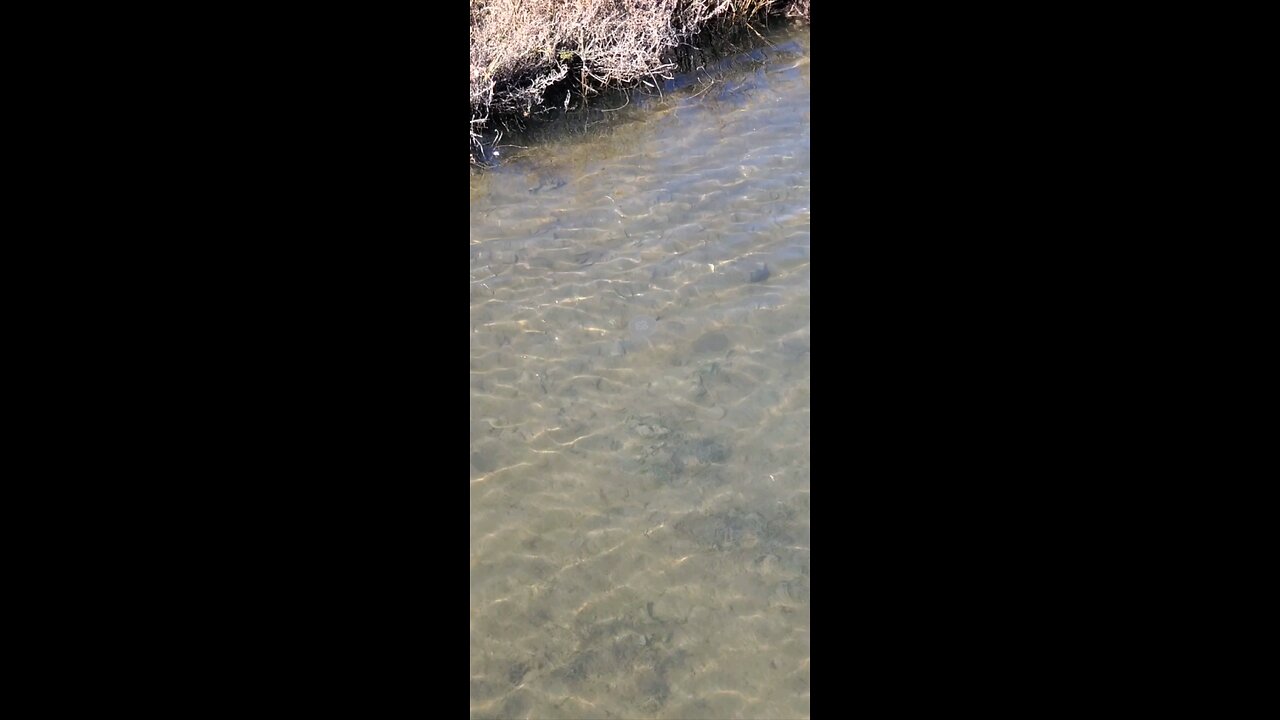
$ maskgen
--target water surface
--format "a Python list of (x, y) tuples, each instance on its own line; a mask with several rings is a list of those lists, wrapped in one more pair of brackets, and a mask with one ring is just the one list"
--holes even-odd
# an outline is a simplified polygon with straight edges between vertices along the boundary
[(505, 152), (508, 163), (470, 178), (470, 718), (808, 718), (810, 713), (810, 225), (809, 31), (789, 30), (769, 36), (771, 45), (728, 59), (579, 127), (579, 133)]

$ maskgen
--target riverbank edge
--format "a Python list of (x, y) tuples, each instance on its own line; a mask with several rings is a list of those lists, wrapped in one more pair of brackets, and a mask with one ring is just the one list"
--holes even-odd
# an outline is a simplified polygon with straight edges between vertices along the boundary
[[(477, 38), (492, 45), (495, 28), (485, 26), (487, 11), (502, 3), (471, 0), (471, 26), (472, 49), (469, 163), (473, 166), (488, 164), (496, 138), (520, 133), (560, 112), (593, 107), (593, 102), (609, 91), (624, 91), (652, 81), (656, 83), (693, 70), (698, 64), (738, 51), (738, 42), (781, 22), (810, 23), (810, 0), (724, 0), (711, 8), (705, 0), (679, 0), (661, 5), (663, 13), (650, 12), (644, 16), (612, 15), (615, 27), (597, 27), (591, 39), (562, 32), (566, 21), (561, 7), (552, 2), (533, 5), (544, 9), (547, 30), (543, 49), (481, 71), (477, 68)], [(636, 55), (629, 65), (595, 66), (591, 57), (609, 58), (607, 51), (623, 48)], [(641, 32), (648, 33), (649, 53), (638, 52), (646, 46), (634, 37)], [(653, 48), (653, 33), (662, 33), (662, 42)], [(491, 55), (496, 54), (492, 47), (481, 47)], [(576, 7), (592, 7), (591, 1)], [(602, 49), (600, 40), (609, 45)]]

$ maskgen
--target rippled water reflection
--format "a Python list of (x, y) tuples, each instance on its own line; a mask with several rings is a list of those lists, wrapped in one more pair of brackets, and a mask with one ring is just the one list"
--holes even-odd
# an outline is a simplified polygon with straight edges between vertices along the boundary
[(578, 136), (534, 146), (503, 167), (471, 177), (470, 262), (470, 714), (471, 718), (804, 718), (810, 707), (810, 220), (809, 35), (804, 29), (770, 36), (771, 47), (739, 56), (655, 98), (633, 103)]

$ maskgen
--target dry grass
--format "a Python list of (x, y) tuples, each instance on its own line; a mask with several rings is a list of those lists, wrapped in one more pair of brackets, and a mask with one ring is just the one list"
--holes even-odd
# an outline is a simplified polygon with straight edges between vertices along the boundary
[(605, 88), (630, 86), (646, 79), (671, 77), (682, 49), (691, 49), (691, 40), (719, 31), (728, 32), (774, 15), (808, 18), (810, 0), (470, 0), (470, 99), (472, 158), (485, 129), (541, 114), (552, 107), (566, 109), (577, 99), (589, 98)]

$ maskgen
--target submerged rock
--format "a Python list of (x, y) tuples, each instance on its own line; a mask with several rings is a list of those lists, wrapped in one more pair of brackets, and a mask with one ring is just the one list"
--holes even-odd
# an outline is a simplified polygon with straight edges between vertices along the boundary
[(727, 349), (730, 344), (729, 338), (724, 333), (716, 332), (711, 332), (704, 335), (694, 342), (692, 348), (695, 353), (713, 352), (721, 352)]

